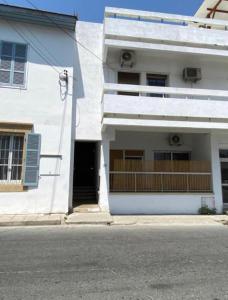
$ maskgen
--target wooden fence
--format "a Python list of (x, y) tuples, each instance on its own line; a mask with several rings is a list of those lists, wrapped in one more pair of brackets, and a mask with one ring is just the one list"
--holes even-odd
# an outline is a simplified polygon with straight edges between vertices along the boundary
[(115, 160), (113, 170), (110, 170), (110, 191), (113, 192), (212, 192), (211, 165), (209, 161), (148, 161), (126, 160)]

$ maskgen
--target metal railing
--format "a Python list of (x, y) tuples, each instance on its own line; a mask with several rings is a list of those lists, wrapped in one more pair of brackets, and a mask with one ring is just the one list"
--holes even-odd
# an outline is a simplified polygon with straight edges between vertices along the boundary
[(171, 192), (184, 192), (188, 193), (193, 192), (200, 192), (207, 193), (212, 192), (212, 176), (211, 172), (200, 173), (196, 172), (137, 172), (115, 171), (110, 171), (110, 192)]

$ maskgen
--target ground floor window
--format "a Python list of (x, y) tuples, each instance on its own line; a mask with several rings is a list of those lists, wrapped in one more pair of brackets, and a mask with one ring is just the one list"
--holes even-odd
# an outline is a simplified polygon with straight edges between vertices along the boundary
[(179, 161), (177, 160), (189, 161), (191, 158), (191, 153), (189, 152), (180, 152), (174, 151), (176, 152), (168, 151), (155, 151), (154, 154), (154, 160), (168, 160)]
[(22, 135), (16, 135), (0, 134), (0, 182), (3, 183), (21, 183), (22, 177), (23, 156), (24, 142), (24, 136)]

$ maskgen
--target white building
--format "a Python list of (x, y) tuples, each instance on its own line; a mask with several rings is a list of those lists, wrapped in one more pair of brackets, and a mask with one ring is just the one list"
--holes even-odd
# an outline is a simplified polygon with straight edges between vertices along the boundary
[[(75, 18), (69, 16), (55, 15), (57, 19), (54, 23), (42, 13), (35, 12), (53, 25), (47, 28), (37, 23), (30, 26), (12, 17), (15, 9), (4, 15), (1, 28), (2, 40), (21, 44), (25, 43), (18, 31), (27, 36), (27, 65), (24, 73), (25, 83), (20, 87), (3, 83), (0, 91), (3, 104), (0, 113), (3, 163), (1, 176), (0, 213), (66, 213), (81, 204), (97, 204), (102, 211), (108, 211), (113, 214), (197, 214), (200, 207), (207, 205), (221, 213), (228, 202), (228, 93), (227, 89), (228, 79), (228, 43), (227, 36), (228, 22), (217, 14), (222, 1), (206, 1), (195, 17), (191, 17), (113, 8), (106, 8), (104, 24), (77, 22), (76, 33), (73, 33)], [(41, 135), (39, 179), (32, 181), (29, 175), (29, 160), (18, 163), (16, 181), (12, 174), (14, 166), (12, 159), (14, 152), (14, 134), (24, 134), (29, 131)], [(63, 73), (60, 82), (60, 91), (58, 72), (38, 56), (30, 41), (36, 42), (45, 54), (57, 58), (54, 66), (60, 73), (67, 69), (69, 80), (67, 84)], [(17, 149), (21, 156), (27, 158), (30, 148)], [(27, 9), (27, 22), (34, 23)], [(66, 22), (64, 31), (60, 30), (61, 22)], [(39, 140), (39, 135), (28, 135)], [(17, 177), (20, 170), (22, 175)]]

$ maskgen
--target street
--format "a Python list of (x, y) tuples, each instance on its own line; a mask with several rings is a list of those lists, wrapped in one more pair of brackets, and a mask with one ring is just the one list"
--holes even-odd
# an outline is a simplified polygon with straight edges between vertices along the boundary
[(79, 227), (56, 226), (58, 227), (14, 228), (0, 228), (0, 300), (66, 299), (111, 300), (131, 299), (135, 300), (158, 299), (196, 299), (219, 300), (228, 299), (228, 227), (218, 226), (163, 227), (135, 226), (124, 227), (120, 226), (107, 227), (103, 226)]

